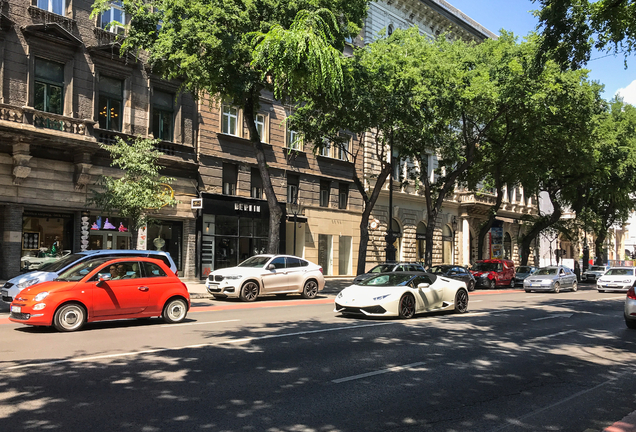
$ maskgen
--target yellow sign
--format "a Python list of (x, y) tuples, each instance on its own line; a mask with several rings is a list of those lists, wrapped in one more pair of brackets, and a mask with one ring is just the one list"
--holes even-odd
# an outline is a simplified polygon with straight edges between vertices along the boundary
[[(162, 197), (166, 197), (171, 200), (172, 199), (174, 199), (174, 191), (172, 187), (169, 185), (164, 183), (159, 185), (163, 188), (162, 189), (159, 195)], [(160, 207), (164, 207), (168, 204), (166, 203)]]

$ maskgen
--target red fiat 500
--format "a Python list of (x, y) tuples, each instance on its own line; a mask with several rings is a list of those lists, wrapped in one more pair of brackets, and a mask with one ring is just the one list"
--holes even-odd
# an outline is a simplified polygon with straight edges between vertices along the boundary
[(60, 331), (74, 331), (79, 329), (87, 322), (127, 318), (140, 318), (161, 316), (167, 323), (176, 323), (184, 320), (190, 305), (190, 298), (186, 286), (161, 260), (137, 257), (115, 259), (107, 258), (97, 259), (81, 262), (65, 271), (55, 280), (34, 285), (21, 291), (11, 304), (9, 320), (29, 325), (53, 326)]

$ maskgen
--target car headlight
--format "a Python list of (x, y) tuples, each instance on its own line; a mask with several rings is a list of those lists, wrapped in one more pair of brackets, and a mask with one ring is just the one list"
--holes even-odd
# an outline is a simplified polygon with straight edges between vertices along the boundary
[(46, 304), (44, 303), (39, 303), (35, 305), (34, 304), (33, 310), (41, 310), (45, 308), (46, 306)]
[(374, 301), (378, 301), (383, 299), (391, 295), (389, 294), (385, 294), (387, 295), (384, 295), (373, 298)]
[(626, 279), (621, 282), (623, 283), (630, 283), (633, 281), (630, 279)]
[(224, 279), (231, 280), (237, 280), (242, 278), (244, 276), (240, 275), (228, 275), (224, 276)]
[(601, 278), (596, 281), (599, 283), (605, 283), (606, 281)]
[(336, 298), (338, 299), (343, 297), (343, 295), (341, 291), (340, 294), (339, 292)]
[(31, 280), (27, 280), (16, 285), (16, 287), (20, 290), (22, 290), (28, 287), (40, 282), (40, 280), (38, 279), (29, 279)]
[(46, 292), (41, 292), (37, 294), (34, 298), (34, 301), (38, 302), (41, 301), (46, 298), (49, 294), (49, 292), (44, 291)]

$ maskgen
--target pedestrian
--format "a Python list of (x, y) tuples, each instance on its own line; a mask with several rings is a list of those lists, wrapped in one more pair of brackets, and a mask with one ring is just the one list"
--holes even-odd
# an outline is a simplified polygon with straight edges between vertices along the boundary
[(574, 263), (574, 272), (576, 276), (577, 280), (577, 283), (581, 281), (580, 277), (581, 273), (580, 266), (578, 260), (575, 260)]

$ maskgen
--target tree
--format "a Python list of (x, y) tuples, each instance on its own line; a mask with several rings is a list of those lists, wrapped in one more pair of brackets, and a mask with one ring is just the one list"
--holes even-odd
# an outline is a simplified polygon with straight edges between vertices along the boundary
[[(257, 2), (246, 0), (225, 1), (221, 0), (123, 0), (123, 8), (132, 21), (122, 42), (122, 51), (143, 50), (154, 73), (168, 79), (183, 81), (183, 88), (197, 97), (205, 93), (212, 96), (214, 102), (224, 101), (241, 107), (256, 156), (270, 213), (268, 253), (277, 253), (280, 241), (280, 223), (282, 212), (275, 194), (262, 143), (255, 124), (255, 117), (259, 107), (259, 96), (264, 89), (272, 90), (281, 101), (296, 101), (337, 94), (342, 86), (340, 68), (340, 53), (344, 47), (345, 38), (357, 36), (366, 13), (367, 0), (265, 0)], [(111, 0), (97, 0), (94, 5), (94, 15), (107, 8)]]
[(175, 206), (178, 202), (171, 193), (166, 193), (166, 185), (172, 183), (174, 179), (160, 175), (157, 161), (162, 153), (155, 148), (158, 140), (143, 139), (139, 137), (127, 143), (118, 137), (116, 143), (111, 145), (105, 144), (99, 145), (110, 153), (112, 159), (111, 166), (121, 168), (125, 174), (120, 178), (115, 178), (108, 176), (101, 176), (97, 183), (98, 189), (94, 190), (90, 202), (106, 213), (117, 211), (119, 216), (131, 219), (130, 231), (132, 238), (132, 248), (137, 249), (138, 230), (147, 225), (152, 219), (150, 215), (165, 206)]
[(623, 53), (626, 57), (636, 49), (636, 16), (634, 12), (636, 4), (633, 0), (533, 0), (541, 5), (541, 9), (534, 13), (539, 19), (539, 27), (542, 31), (543, 40), (539, 58), (544, 61), (548, 58), (553, 58), (564, 67), (579, 68), (589, 61), (592, 47), (614, 53)]

